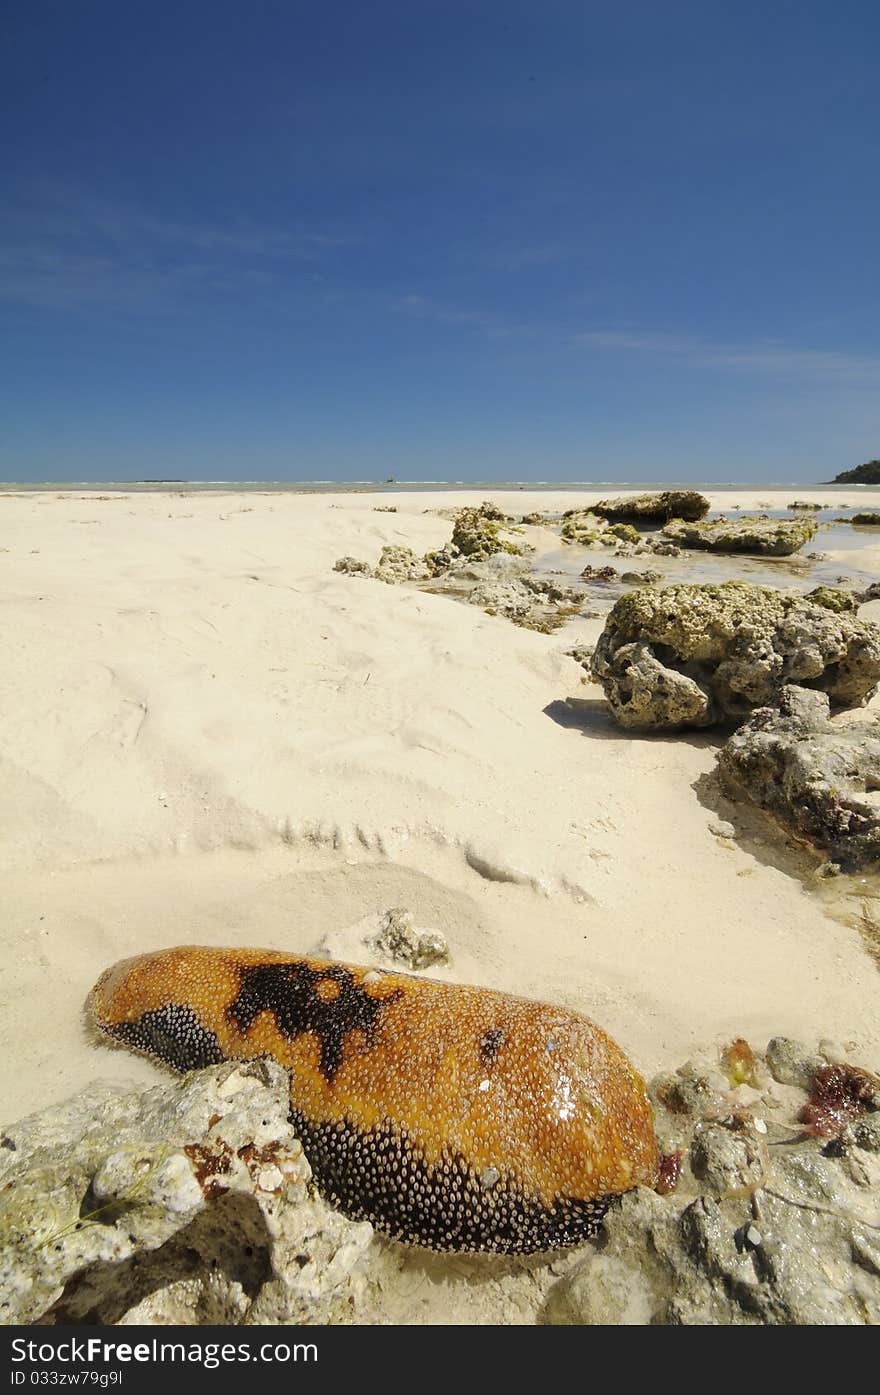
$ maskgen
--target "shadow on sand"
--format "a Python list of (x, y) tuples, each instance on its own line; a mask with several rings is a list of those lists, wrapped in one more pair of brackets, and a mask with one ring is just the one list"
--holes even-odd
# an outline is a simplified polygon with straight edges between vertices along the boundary
[(595, 738), (631, 742), (637, 741), (682, 743), (701, 748), (718, 749), (724, 742), (727, 733), (719, 734), (717, 730), (709, 731), (690, 730), (685, 732), (643, 731), (621, 727), (613, 718), (610, 707), (604, 699), (587, 699), (575, 697), (554, 700), (543, 709), (544, 714), (560, 726), (567, 729), (578, 730), (584, 735)]

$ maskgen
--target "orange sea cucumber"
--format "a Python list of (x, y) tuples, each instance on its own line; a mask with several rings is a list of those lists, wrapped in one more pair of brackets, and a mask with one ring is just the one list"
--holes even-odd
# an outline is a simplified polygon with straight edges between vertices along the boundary
[(186, 946), (128, 959), (104, 973), (91, 998), (94, 1021), (107, 1035), (180, 1071), (228, 1060), (270, 1055), (291, 1072), (291, 1119), (325, 1198), (354, 1219), (367, 1219), (389, 1236), (435, 1249), (524, 1253), (580, 1243), (595, 1233), (612, 1197), (639, 1184), (656, 1186), (659, 1162), (651, 1109), (643, 1082), (616, 1044), (587, 1018), (561, 1008), (488, 990), (261, 949), (220, 949)]

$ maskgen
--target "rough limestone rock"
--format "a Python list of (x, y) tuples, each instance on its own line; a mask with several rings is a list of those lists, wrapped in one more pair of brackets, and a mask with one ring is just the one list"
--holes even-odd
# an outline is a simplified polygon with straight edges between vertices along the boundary
[(634, 555), (642, 555), (646, 553), (672, 557), (681, 557), (684, 550), (668, 540), (658, 536), (644, 538), (638, 547), (634, 547)]
[(561, 530), (561, 539), (567, 543), (576, 543), (585, 547), (600, 546), (618, 549), (621, 545), (636, 544), (641, 541), (641, 536), (636, 528), (626, 522), (612, 522), (598, 515), (594, 510), (567, 510), (563, 515)]
[(627, 645), (615, 655), (611, 665), (607, 664), (601, 635), (593, 656), (592, 672), (604, 687), (615, 716), (622, 725), (649, 728), (671, 729), (708, 725), (707, 715), (711, 710), (711, 696), (705, 684), (661, 662), (648, 644), (638, 642)]
[(393, 907), (385, 913), (380, 928), (368, 942), (368, 946), (384, 961), (418, 970), (449, 961), (449, 948), (444, 936), (437, 931), (418, 929), (415, 925), (413, 913), (405, 908)]
[[(672, 1159), (679, 1153), (680, 1177), (674, 1190), (663, 1196), (641, 1188), (625, 1195), (606, 1219), (604, 1245), (591, 1247), (580, 1262), (550, 1292), (541, 1316), (550, 1324), (875, 1325), (880, 1321), (880, 1085), (864, 1071), (831, 1066), (819, 1052), (799, 1048), (804, 1058), (782, 1086), (772, 1076), (770, 1048), (765, 1058), (740, 1038), (715, 1059), (689, 1063), (674, 1075), (659, 1076), (651, 1085), (660, 1136)], [(813, 1094), (831, 1084), (843, 1102), (837, 1117), (818, 1115), (800, 1081)]]
[(663, 534), (668, 540), (681, 547), (733, 553), (741, 552), (761, 555), (788, 556), (800, 550), (815, 534), (817, 526), (814, 518), (776, 519), (763, 515), (740, 517), (733, 520), (722, 518), (704, 522), (671, 522), (664, 527)]
[(477, 507), (460, 508), (455, 517), (451, 542), (460, 556), (476, 559), (484, 559), (497, 552), (522, 553), (524, 547), (500, 536), (500, 529), (513, 527), (513, 521), (491, 502), (486, 501)]
[(851, 523), (856, 526), (880, 526), (880, 512), (862, 512), (852, 516)]
[(490, 615), (503, 617), (525, 628), (551, 633), (573, 615), (580, 612), (586, 598), (583, 590), (560, 583), (554, 575), (533, 575), (528, 572), (529, 560), (523, 557), (502, 552), (481, 560), (459, 559), (430, 589), (437, 593), (450, 595), (457, 599), (479, 607)]
[(352, 1322), (365, 1285), (362, 1261), (374, 1235), (370, 1225), (348, 1221), (312, 1194), (310, 1168), (288, 1122), (288, 1075), (272, 1061), (215, 1066), (175, 1082), (136, 1092), (102, 1082), (63, 1104), (3, 1129), (0, 1153), (0, 1323), (73, 1322), (228, 1323), (274, 1321), (280, 1306), (289, 1322)]
[(346, 574), (374, 578), (393, 585), (408, 582), (422, 582), (444, 576), (463, 560), (477, 562), (489, 559), (496, 555), (519, 555), (535, 550), (501, 537), (499, 529), (513, 527), (513, 520), (488, 500), (479, 506), (460, 509), (452, 515), (454, 525), (452, 539), (441, 548), (427, 553), (422, 558), (407, 546), (387, 545), (383, 547), (378, 564), (373, 568), (367, 562), (348, 556), (338, 559), (334, 564), (334, 570)]
[(435, 1256), (381, 1239), (368, 1224), (348, 1221), (313, 1194), (307, 1162), (288, 1122), (288, 1075), (271, 1060), (221, 1064), (144, 1090), (99, 1083), (68, 1101), (0, 1130), (0, 1322), (63, 1324), (328, 1324), (458, 1322), (877, 1323), (880, 1319), (880, 1247), (878, 1243), (880, 1160), (880, 1081), (845, 1064), (845, 1053), (825, 1041), (813, 1048), (776, 1036), (762, 1057), (740, 1039), (712, 1059), (696, 1059), (652, 1083), (658, 1132), (668, 1156), (663, 1172), (672, 1183), (680, 1151), (680, 1181), (671, 1193), (631, 1192), (608, 1213), (606, 1235), (575, 1250), (517, 1260), (493, 1256)]
[(424, 581), (435, 575), (435, 569), (406, 546), (385, 545), (382, 549), (379, 561), (375, 568), (365, 561), (348, 556), (338, 559), (334, 564), (334, 570), (340, 573), (377, 579), (390, 584), (398, 584), (404, 581)]
[(411, 549), (405, 546), (385, 545), (382, 549), (379, 561), (373, 575), (378, 579), (390, 584), (397, 584), (404, 581), (414, 581), (425, 580), (433, 575), (432, 568)]
[(483, 560), (458, 559), (453, 567), (449, 570), (444, 579), (450, 583), (467, 582), (484, 582), (519, 579), (529, 571), (530, 561), (526, 557), (501, 552)]
[(488, 614), (502, 616), (522, 627), (549, 633), (557, 629), (569, 618), (579, 612), (584, 601), (584, 592), (572, 587), (563, 586), (550, 577), (523, 576), (507, 580), (483, 580), (471, 589), (464, 598), (471, 604), (478, 606)]
[(825, 506), (824, 504), (800, 500), (796, 500), (789, 503), (786, 507), (790, 510), (802, 510), (821, 511)]
[(859, 599), (853, 592), (834, 587), (822, 585), (806, 593), (806, 599), (837, 613), (857, 613), (859, 606)]
[(843, 725), (830, 721), (827, 695), (794, 687), (783, 688), (779, 708), (761, 707), (729, 740), (718, 755), (720, 772), (733, 793), (746, 796), (771, 814), (790, 832), (825, 852), (827, 859), (848, 872), (880, 864), (880, 721)]
[(710, 501), (697, 491), (664, 491), (655, 493), (647, 493), (631, 497), (619, 497), (601, 501), (592, 507), (595, 513), (608, 519), (652, 522), (659, 521), (665, 523), (672, 519), (695, 521), (703, 518), (709, 510)]
[(592, 645), (581, 644), (564, 651), (567, 656), (571, 657), (585, 670), (588, 675), (591, 671), (593, 649)]
[(651, 585), (664, 579), (662, 573), (652, 570), (647, 570), (643, 572), (629, 571), (621, 573), (620, 578), (621, 582), (639, 586), (646, 585)]
[(851, 707), (865, 703), (880, 680), (880, 629), (874, 625), (816, 603), (798, 594), (731, 581), (723, 585), (686, 585), (642, 588), (619, 599), (610, 613), (593, 656), (593, 670), (620, 725), (642, 729), (671, 729), (740, 722), (756, 708), (776, 702), (785, 684), (796, 683), (825, 691), (836, 706)]
[(368, 562), (349, 556), (345, 556), (336, 560), (333, 569), (337, 572), (349, 575), (357, 575), (367, 577), (373, 576), (373, 569)]

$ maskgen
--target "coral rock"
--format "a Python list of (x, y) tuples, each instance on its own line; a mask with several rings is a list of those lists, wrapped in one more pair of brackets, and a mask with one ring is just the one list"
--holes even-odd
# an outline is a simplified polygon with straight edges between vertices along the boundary
[(823, 694), (795, 688), (784, 688), (779, 709), (761, 708), (730, 738), (719, 755), (719, 769), (732, 793), (743, 794), (774, 816), (790, 832), (825, 852), (829, 860), (850, 872), (880, 863), (880, 721), (845, 725), (830, 721), (828, 698)]
[(722, 552), (743, 552), (761, 555), (788, 556), (796, 552), (815, 535), (817, 526), (814, 518), (775, 519), (764, 516), (745, 516), (731, 520), (723, 518), (697, 523), (673, 521), (663, 528), (664, 537), (682, 547)]
[(672, 519), (678, 519), (694, 521), (701, 519), (709, 511), (710, 501), (697, 491), (664, 491), (656, 493), (647, 493), (630, 497), (619, 497), (601, 501), (593, 507), (593, 512), (605, 518), (617, 520), (660, 521), (665, 523)]
[(641, 588), (616, 601), (595, 650), (593, 668), (617, 719), (624, 727), (670, 729), (743, 721), (756, 708), (778, 701), (784, 685), (794, 683), (825, 691), (835, 705), (851, 707), (864, 703), (873, 693), (880, 678), (880, 628), (846, 613), (837, 613), (798, 594), (735, 582), (723, 584)]

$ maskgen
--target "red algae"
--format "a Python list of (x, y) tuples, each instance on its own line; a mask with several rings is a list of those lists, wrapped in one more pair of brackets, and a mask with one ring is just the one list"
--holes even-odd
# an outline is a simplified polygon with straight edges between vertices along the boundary
[(806, 1135), (814, 1137), (836, 1137), (849, 1122), (876, 1108), (880, 1098), (880, 1079), (869, 1072), (857, 1067), (844, 1064), (831, 1064), (817, 1069), (814, 1075), (809, 1099), (800, 1114), (800, 1119), (806, 1126)]

